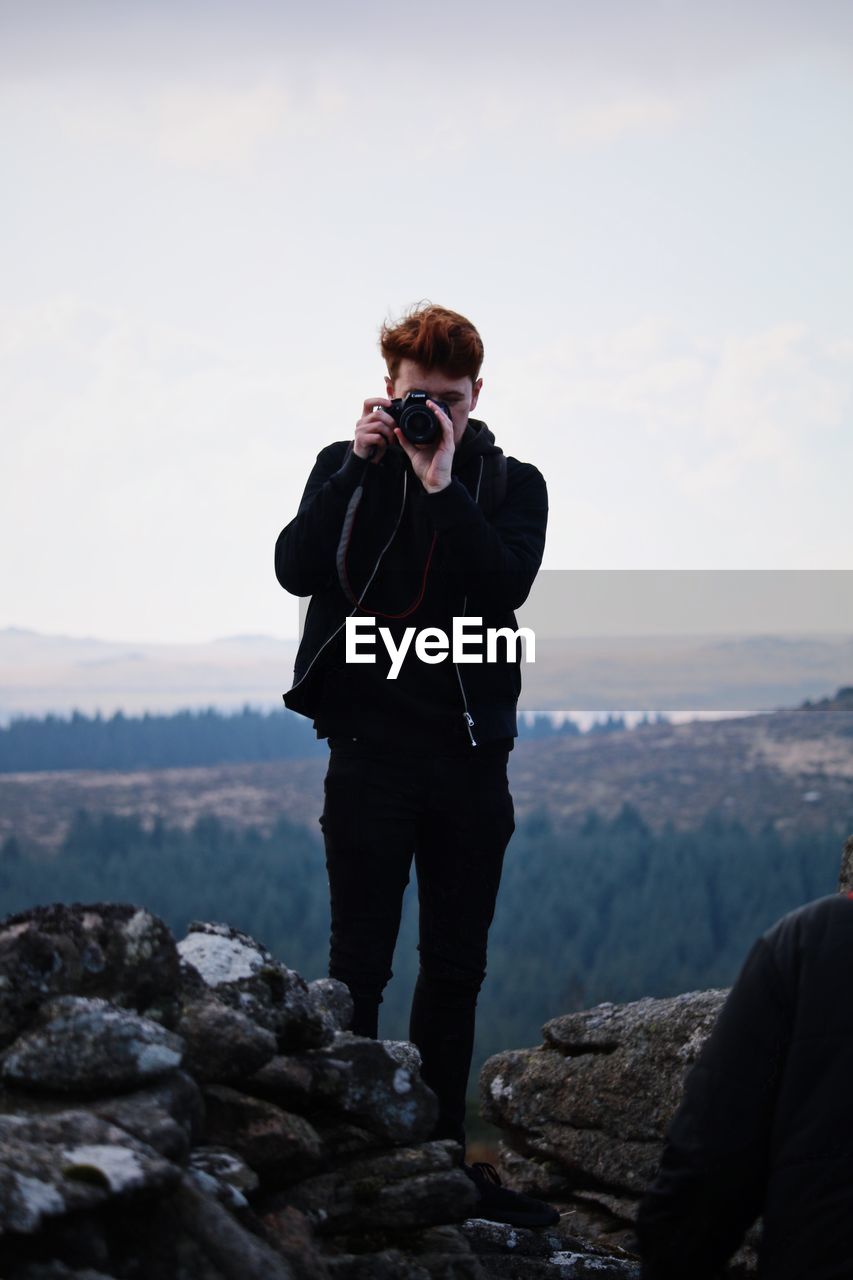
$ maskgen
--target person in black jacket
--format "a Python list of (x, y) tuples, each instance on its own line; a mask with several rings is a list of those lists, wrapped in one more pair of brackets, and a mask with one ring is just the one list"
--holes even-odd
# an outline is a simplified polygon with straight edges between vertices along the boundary
[[(285, 705), (312, 718), (318, 737), (328, 737), (330, 748), (322, 823), (331, 899), (330, 975), (346, 983), (354, 999), (354, 1032), (376, 1038), (382, 993), (390, 978), (403, 898), (414, 855), (419, 895), (419, 971), (412, 1003), (409, 1036), (421, 1051), (423, 1077), (439, 1098), (439, 1116), (434, 1135), (465, 1143), (464, 1117), (478, 994), (485, 976), (487, 935), (494, 913), (504, 854), (515, 826), (506, 768), (517, 730), (516, 707), (521, 685), (519, 646), (498, 661), (420, 660), (411, 649), (393, 679), (387, 649), (376, 643), (373, 662), (347, 661), (347, 619), (372, 617), (398, 647), (407, 628), (437, 628), (450, 638), (455, 618), (480, 619), (479, 627), (518, 629), (514, 612), (526, 599), (542, 560), (548, 511), (546, 484), (537, 467), (504, 456), (484, 422), (471, 417), (481, 390), (482, 341), (470, 320), (442, 307), (421, 304), (396, 324), (382, 326), (380, 345), (387, 367), (386, 396), (366, 399), (352, 439), (329, 444), (319, 452), (295, 517), (280, 534), (275, 548), (275, 574), (285, 590), (311, 599)], [(558, 1216), (552, 1208), (502, 1188), (491, 1165), (465, 1166), (481, 1190), (483, 1213), (522, 1225), (551, 1224)], [(392, 402), (423, 391), (440, 432), (433, 442), (412, 443), (397, 424)]]
[(769, 1280), (836, 1280), (853, 1276), (853, 1016), (847, 979), (853, 971), (853, 902), (848, 895), (832, 895), (795, 910), (776, 923), (755, 943), (685, 1084), (684, 1098), (669, 1128), (658, 1176), (639, 1206), (637, 1232), (643, 1260), (642, 1280), (698, 1280), (718, 1276), (756, 1218), (762, 1219), (758, 1275)]

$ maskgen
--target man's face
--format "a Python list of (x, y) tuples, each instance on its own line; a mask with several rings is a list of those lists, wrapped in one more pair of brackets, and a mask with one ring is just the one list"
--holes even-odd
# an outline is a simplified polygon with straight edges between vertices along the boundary
[(464, 433), (470, 414), (476, 405), (482, 384), (482, 378), (473, 383), (470, 377), (454, 378), (437, 369), (424, 367), (408, 359), (402, 359), (395, 379), (386, 376), (387, 397), (403, 399), (411, 390), (425, 390), (430, 398), (446, 402), (450, 410), (454, 435), (454, 446), (458, 445)]

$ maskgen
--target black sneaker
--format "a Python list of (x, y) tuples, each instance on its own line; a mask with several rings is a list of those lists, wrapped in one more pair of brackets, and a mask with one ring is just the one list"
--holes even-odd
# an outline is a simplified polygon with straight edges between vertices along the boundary
[(552, 1226), (559, 1222), (559, 1212), (553, 1207), (542, 1201), (502, 1186), (500, 1177), (492, 1164), (485, 1162), (475, 1162), (471, 1165), (463, 1164), (463, 1168), (480, 1192), (480, 1201), (475, 1207), (470, 1216), (520, 1227), (535, 1227)]

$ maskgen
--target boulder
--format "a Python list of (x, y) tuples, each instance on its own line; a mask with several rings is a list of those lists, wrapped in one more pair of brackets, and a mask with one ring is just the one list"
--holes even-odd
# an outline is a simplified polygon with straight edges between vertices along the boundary
[(267, 1101), (251, 1097), (229, 1086), (209, 1086), (203, 1092), (206, 1109), (206, 1139), (208, 1143), (223, 1146), (239, 1154), (267, 1185), (283, 1185), (313, 1173), (324, 1165), (326, 1160), (322, 1142), (310, 1122), (302, 1116), (287, 1111)]
[[(504, 1270), (504, 1263), (489, 1262), (490, 1276), (629, 1275), (636, 1262), (637, 1241), (633, 1230), (639, 1200), (657, 1173), (666, 1129), (680, 1101), (685, 1077), (713, 1026), (727, 991), (709, 990), (660, 999), (647, 998), (621, 1005), (606, 1003), (592, 1009), (555, 1018), (544, 1025), (541, 1046), (493, 1055), (484, 1065), (479, 1081), (483, 1115), (501, 1128), (500, 1163), (507, 1186), (547, 1200), (561, 1208), (559, 1235), (576, 1238), (588, 1252), (590, 1242), (609, 1253), (608, 1271), (595, 1272), (593, 1255), (574, 1258), (571, 1245), (564, 1258), (532, 1259), (516, 1272)], [(758, 1229), (754, 1227), (725, 1273), (730, 1278), (754, 1275)]]
[[(545, 1245), (534, 1231), (510, 1248), (507, 1236), (474, 1219), (479, 1193), (461, 1167), (463, 1151), (456, 1142), (432, 1139), (439, 1103), (421, 1077), (420, 1055), (413, 1043), (369, 1040), (351, 1033), (352, 1000), (346, 986), (329, 978), (307, 983), (250, 936), (224, 923), (195, 921), (178, 944), (158, 917), (129, 903), (40, 907), (0, 922), (0, 1276), (15, 1280), (126, 1280), (143, 1275), (171, 1280), (483, 1280), (493, 1275), (580, 1275), (587, 1260), (602, 1270), (602, 1246), (586, 1248), (560, 1230)], [(541, 1169), (542, 1155), (517, 1157)]]
[(137, 1087), (174, 1070), (180, 1065), (184, 1050), (184, 1040), (159, 1024), (101, 998), (66, 995), (53, 998), (43, 1004), (29, 1029), (22, 1033), (0, 1056), (0, 1074), (6, 1083), (63, 1093), (93, 1093)]
[(138, 1012), (174, 994), (179, 974), (179, 958), (174, 938), (163, 920), (134, 905), (121, 903), (67, 904), (55, 903), (7, 916), (0, 925), (0, 1048), (11, 1042), (41, 1004), (52, 996), (67, 994), (99, 996)]
[(284, 1051), (322, 1046), (332, 1041), (338, 1028), (325, 994), (313, 993), (300, 975), (280, 962), (261, 944), (240, 930), (223, 923), (194, 921), (188, 927), (188, 934), (177, 945), (182, 960), (192, 968), (218, 1000), (242, 1013), (275, 1035), (278, 1048)]
[(388, 1043), (339, 1032), (332, 1046), (300, 1055), (278, 1056), (244, 1082), (244, 1089), (286, 1106), (293, 1106), (310, 1114), (319, 1112), (344, 1118), (388, 1143), (411, 1143), (427, 1139), (434, 1128), (438, 1114), (437, 1099), (420, 1077), (420, 1054), (410, 1052), (399, 1044), (389, 1052)]
[(286, 1202), (302, 1211), (319, 1234), (337, 1235), (361, 1229), (402, 1231), (425, 1224), (462, 1221), (477, 1203), (478, 1195), (473, 1183), (461, 1168), (462, 1148), (452, 1140), (440, 1140), (346, 1162), (331, 1171), (301, 1181), (287, 1193)]
[(175, 1165), (161, 1157), (152, 1148), (105, 1121), (88, 1113), (70, 1110), (43, 1117), (0, 1116), (0, 1233), (32, 1234), (40, 1230), (47, 1218), (99, 1206), (111, 1198), (146, 1191), (167, 1191), (175, 1186), (181, 1174)]
[[(95, 1098), (74, 1098), (74, 1110), (85, 1111), (106, 1120), (152, 1146), (158, 1153), (169, 1159), (184, 1161), (193, 1143), (199, 1141), (203, 1132), (204, 1110), (200, 1089), (192, 1077), (178, 1069), (144, 1088), (118, 1094), (102, 1094)], [(48, 1115), (67, 1110), (68, 1098), (60, 1095), (52, 1096), (44, 1092), (32, 1093), (15, 1089), (0, 1089), (0, 1114), (29, 1115)]]
[(636, 1260), (617, 1251), (599, 1247), (579, 1238), (574, 1238), (562, 1232), (548, 1229), (537, 1231), (495, 1223), (480, 1219), (471, 1219), (463, 1224), (462, 1230), (472, 1249), (478, 1254), (490, 1277), (511, 1277), (516, 1280), (561, 1280), (565, 1277), (594, 1277), (598, 1280), (639, 1280), (639, 1266)]
[(255, 1022), (245, 1013), (216, 999), (189, 1001), (183, 1008), (176, 1027), (185, 1044), (184, 1066), (198, 1081), (229, 1083), (250, 1075), (276, 1055), (277, 1042), (273, 1032)]
[(520, 1154), (549, 1162), (549, 1174), (557, 1167), (566, 1187), (592, 1187), (641, 1196), (657, 1170), (666, 1127), (680, 1100), (684, 1080), (714, 1022), (727, 993), (714, 990), (661, 999), (649, 998), (623, 1005), (604, 1004), (590, 1010), (553, 1019), (543, 1027), (544, 1044), (536, 1049), (514, 1050), (491, 1057), (479, 1076), (483, 1116), (506, 1131), (508, 1145)]

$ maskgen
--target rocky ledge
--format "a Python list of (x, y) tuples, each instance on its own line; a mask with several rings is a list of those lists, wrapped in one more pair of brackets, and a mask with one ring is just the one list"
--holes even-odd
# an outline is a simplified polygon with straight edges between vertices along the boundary
[[(489, 1277), (637, 1277), (638, 1268), (618, 1240), (585, 1243), (570, 1214), (552, 1231), (521, 1231), (475, 1218), (477, 1193), (463, 1170), (460, 1144), (432, 1139), (437, 1101), (420, 1077), (418, 1050), (407, 1042), (375, 1041), (352, 1035), (350, 994), (329, 978), (307, 983), (249, 936), (223, 923), (194, 922), (179, 942), (160, 919), (130, 904), (98, 903), (38, 907), (0, 921), (0, 1275), (5, 1280), (353, 1280), (480, 1280)], [(525, 1057), (501, 1055), (486, 1072), (486, 1098), (494, 1119), (532, 1122), (531, 1102), (522, 1102)], [(525, 1138), (525, 1156), (506, 1150), (515, 1183), (552, 1180), (560, 1159), (574, 1159), (543, 1114), (540, 1139)], [(566, 1035), (553, 1027), (548, 1054), (566, 1063)]]
[[(551, 1019), (543, 1028), (543, 1042), (539, 1047), (506, 1051), (487, 1059), (480, 1076), (481, 1115), (502, 1130), (499, 1162), (508, 1186), (546, 1199), (561, 1209), (561, 1230), (633, 1256), (637, 1247), (634, 1231), (638, 1201), (658, 1170), (666, 1129), (681, 1099), (685, 1079), (713, 1025), (728, 990), (708, 990), (661, 999), (647, 998), (621, 1005), (609, 1004)], [(724, 1274), (732, 1280), (754, 1276), (760, 1224), (755, 1224)], [(853, 839), (850, 835), (843, 849), (838, 892), (853, 893)]]
[[(712, 989), (664, 999), (647, 998), (623, 1005), (606, 1004), (551, 1020), (543, 1028), (544, 1043), (537, 1048), (508, 1051), (487, 1059), (480, 1076), (481, 1113), (503, 1130), (500, 1159), (509, 1186), (547, 1199), (560, 1208), (562, 1229), (632, 1255), (637, 1248), (634, 1227), (639, 1199), (656, 1174), (666, 1129), (680, 1101), (684, 1080), (712, 1027), (727, 992)], [(755, 1274), (755, 1228), (724, 1274), (733, 1278)]]

